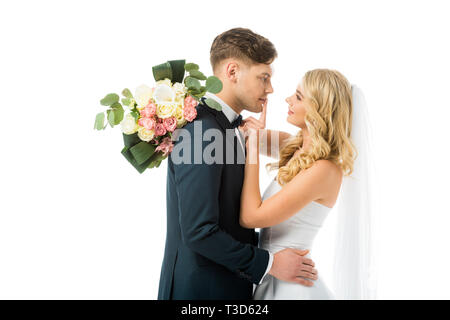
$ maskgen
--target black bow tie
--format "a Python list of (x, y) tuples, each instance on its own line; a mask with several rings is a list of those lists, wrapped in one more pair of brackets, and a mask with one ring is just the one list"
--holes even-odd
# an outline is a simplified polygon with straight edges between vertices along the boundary
[(236, 128), (240, 126), (242, 122), (242, 115), (240, 115), (234, 120), (233, 120), (231, 124), (232, 128)]

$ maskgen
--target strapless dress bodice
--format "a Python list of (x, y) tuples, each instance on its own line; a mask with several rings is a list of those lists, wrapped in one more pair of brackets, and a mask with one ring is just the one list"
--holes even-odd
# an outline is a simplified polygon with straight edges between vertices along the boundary
[[(280, 250), (287, 248), (311, 249), (315, 238), (332, 208), (331, 208), (314, 201), (308, 204), (291, 217), (279, 224), (271, 227), (261, 229), (259, 246), (273, 253)], [(262, 197), (263, 201), (269, 198), (281, 190), (282, 188), (276, 180), (273, 180), (266, 189)]]

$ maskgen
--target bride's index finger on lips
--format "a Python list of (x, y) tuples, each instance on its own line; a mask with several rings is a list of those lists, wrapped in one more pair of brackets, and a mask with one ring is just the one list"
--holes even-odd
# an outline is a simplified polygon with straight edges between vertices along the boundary
[(267, 102), (266, 102), (261, 106), (263, 107), (259, 120), (260, 121), (264, 124), (265, 127), (266, 120), (267, 104)]

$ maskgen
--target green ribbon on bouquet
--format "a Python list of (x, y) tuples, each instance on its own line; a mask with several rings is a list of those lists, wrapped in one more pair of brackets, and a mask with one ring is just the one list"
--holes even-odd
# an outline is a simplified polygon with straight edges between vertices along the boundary
[(156, 146), (142, 140), (138, 137), (137, 133), (129, 135), (123, 133), (124, 143), (125, 145), (121, 152), (124, 157), (130, 162), (136, 170), (140, 173), (144, 172), (148, 168), (159, 167), (160, 163), (168, 156), (163, 156), (162, 152), (155, 152)]
[(171, 80), (173, 83), (177, 82), (182, 83), (185, 73), (185, 60), (172, 60), (156, 66), (152, 67), (153, 74), (155, 81), (163, 80), (167, 78)]

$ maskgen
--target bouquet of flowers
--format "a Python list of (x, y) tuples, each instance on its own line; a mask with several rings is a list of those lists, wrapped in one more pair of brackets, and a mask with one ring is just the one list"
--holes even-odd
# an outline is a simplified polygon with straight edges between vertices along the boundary
[[(124, 89), (121, 93), (123, 97), (119, 102), (120, 96), (115, 93), (108, 94), (100, 101), (101, 105), (109, 107), (96, 115), (94, 129), (99, 130), (104, 130), (108, 124), (112, 127), (119, 124), (123, 133), (124, 145), (121, 153), (136, 169), (140, 174), (148, 168), (158, 167), (173, 149), (172, 135), (175, 130), (184, 126), (187, 122), (191, 122), (196, 118), (198, 101), (204, 96), (206, 92), (217, 93), (222, 90), (222, 82), (215, 76), (206, 77), (199, 69), (198, 65), (194, 63), (185, 63), (185, 60), (174, 60), (152, 67), (153, 74), (156, 84), (152, 88), (146, 85), (142, 85), (136, 88), (134, 97), (129, 89)], [(210, 107), (220, 111), (222, 106), (212, 99), (207, 99), (206, 103)], [(129, 112), (125, 114), (124, 106), (126, 106)], [(200, 81), (207, 81), (203, 86)], [(185, 72), (189, 73), (185, 78)]]

